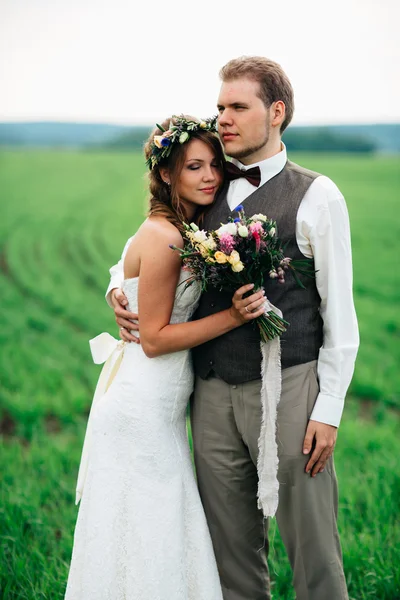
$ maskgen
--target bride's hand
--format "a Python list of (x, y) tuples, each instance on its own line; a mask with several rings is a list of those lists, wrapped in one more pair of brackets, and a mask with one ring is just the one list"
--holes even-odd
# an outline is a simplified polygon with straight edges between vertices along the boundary
[(247, 284), (247, 285), (240, 287), (235, 293), (232, 299), (232, 305), (230, 309), (231, 316), (241, 324), (244, 324), (264, 314), (265, 293), (264, 290), (260, 290), (253, 294), (243, 299), (243, 295), (254, 288), (254, 284)]

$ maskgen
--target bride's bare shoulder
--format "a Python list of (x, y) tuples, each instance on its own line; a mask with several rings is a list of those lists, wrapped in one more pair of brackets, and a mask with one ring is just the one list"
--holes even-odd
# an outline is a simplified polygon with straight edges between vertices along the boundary
[(145, 239), (150, 243), (156, 244), (159, 242), (162, 244), (167, 243), (179, 246), (183, 245), (182, 235), (176, 227), (166, 219), (162, 217), (151, 216), (145, 220), (137, 232), (141, 237)]
[(136, 277), (141, 270), (141, 266), (143, 262), (163, 265), (164, 271), (167, 264), (174, 268), (180, 266), (180, 257), (178, 253), (170, 250), (169, 246), (173, 245), (178, 247), (183, 248), (183, 239), (178, 229), (164, 218), (158, 217), (149, 217), (139, 228), (134, 237), (127, 251), (124, 261), (125, 278)]

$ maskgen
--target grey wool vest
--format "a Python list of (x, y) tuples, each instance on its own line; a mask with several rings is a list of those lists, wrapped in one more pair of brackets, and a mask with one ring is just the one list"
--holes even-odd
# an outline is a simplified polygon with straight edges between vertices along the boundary
[[(316, 360), (322, 343), (322, 320), (319, 313), (320, 299), (314, 279), (308, 278), (300, 278), (307, 289), (302, 289), (296, 282), (289, 270), (284, 285), (268, 278), (265, 281), (266, 294), (270, 302), (282, 310), (283, 317), (291, 324), (281, 338), (281, 363), (284, 368)], [(277, 233), (285, 247), (285, 255), (293, 259), (305, 259), (297, 244), (296, 237), (296, 217), (301, 202), (310, 185), (319, 174), (305, 169), (288, 161), (282, 171), (256, 190), (242, 202), (247, 216), (251, 216), (256, 213), (261, 213), (277, 222)], [(237, 384), (260, 378), (261, 366), (260, 333), (257, 326), (252, 322), (231, 331), (192, 350), (195, 373), (204, 379), (211, 374), (217, 375), (230, 384)], [(223, 310), (231, 306), (232, 294), (210, 289), (201, 296), (199, 306), (193, 318), (195, 320)], [(215, 203), (207, 213), (203, 225), (204, 229), (216, 229), (231, 216), (236, 217), (227, 204), (227, 185), (222, 191)]]

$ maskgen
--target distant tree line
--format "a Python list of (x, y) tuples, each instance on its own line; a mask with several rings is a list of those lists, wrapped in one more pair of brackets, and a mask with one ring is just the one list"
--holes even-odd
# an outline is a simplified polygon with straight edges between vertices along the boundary
[(152, 129), (150, 127), (140, 126), (136, 126), (121, 135), (110, 141), (105, 143), (104, 145), (107, 149), (114, 150), (142, 150), (143, 146), (149, 135)]
[[(151, 126), (129, 126), (94, 123), (32, 122), (14, 123), (0, 122), (0, 147), (53, 148), (71, 148), (89, 150), (142, 151), (143, 145), (151, 130)], [(318, 126), (291, 126), (284, 134), (283, 139), (290, 151), (372, 153), (370, 152), (391, 153), (400, 153), (400, 123), (398, 124), (344, 125)]]
[(374, 152), (377, 148), (374, 141), (361, 135), (343, 134), (332, 131), (329, 127), (308, 127), (306, 128), (290, 128), (284, 132), (283, 140), (289, 151), (349, 152), (356, 153), (369, 153)]
[[(360, 135), (338, 133), (333, 131), (328, 127), (294, 127), (288, 129), (283, 136), (283, 140), (289, 151), (332, 152), (370, 153), (376, 151), (376, 145), (374, 141)], [(105, 147), (110, 150), (141, 150), (150, 132), (149, 127), (134, 127), (116, 138), (106, 143)]]

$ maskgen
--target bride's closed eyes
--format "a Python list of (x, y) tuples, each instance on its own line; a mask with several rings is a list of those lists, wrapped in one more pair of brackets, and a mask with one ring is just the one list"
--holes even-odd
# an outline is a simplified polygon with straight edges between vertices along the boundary
[[(203, 165), (197, 164), (191, 164), (187, 166), (188, 171), (189, 170), (197, 170)], [(214, 168), (218, 168), (218, 165), (216, 164), (212, 164), (210, 165)]]

